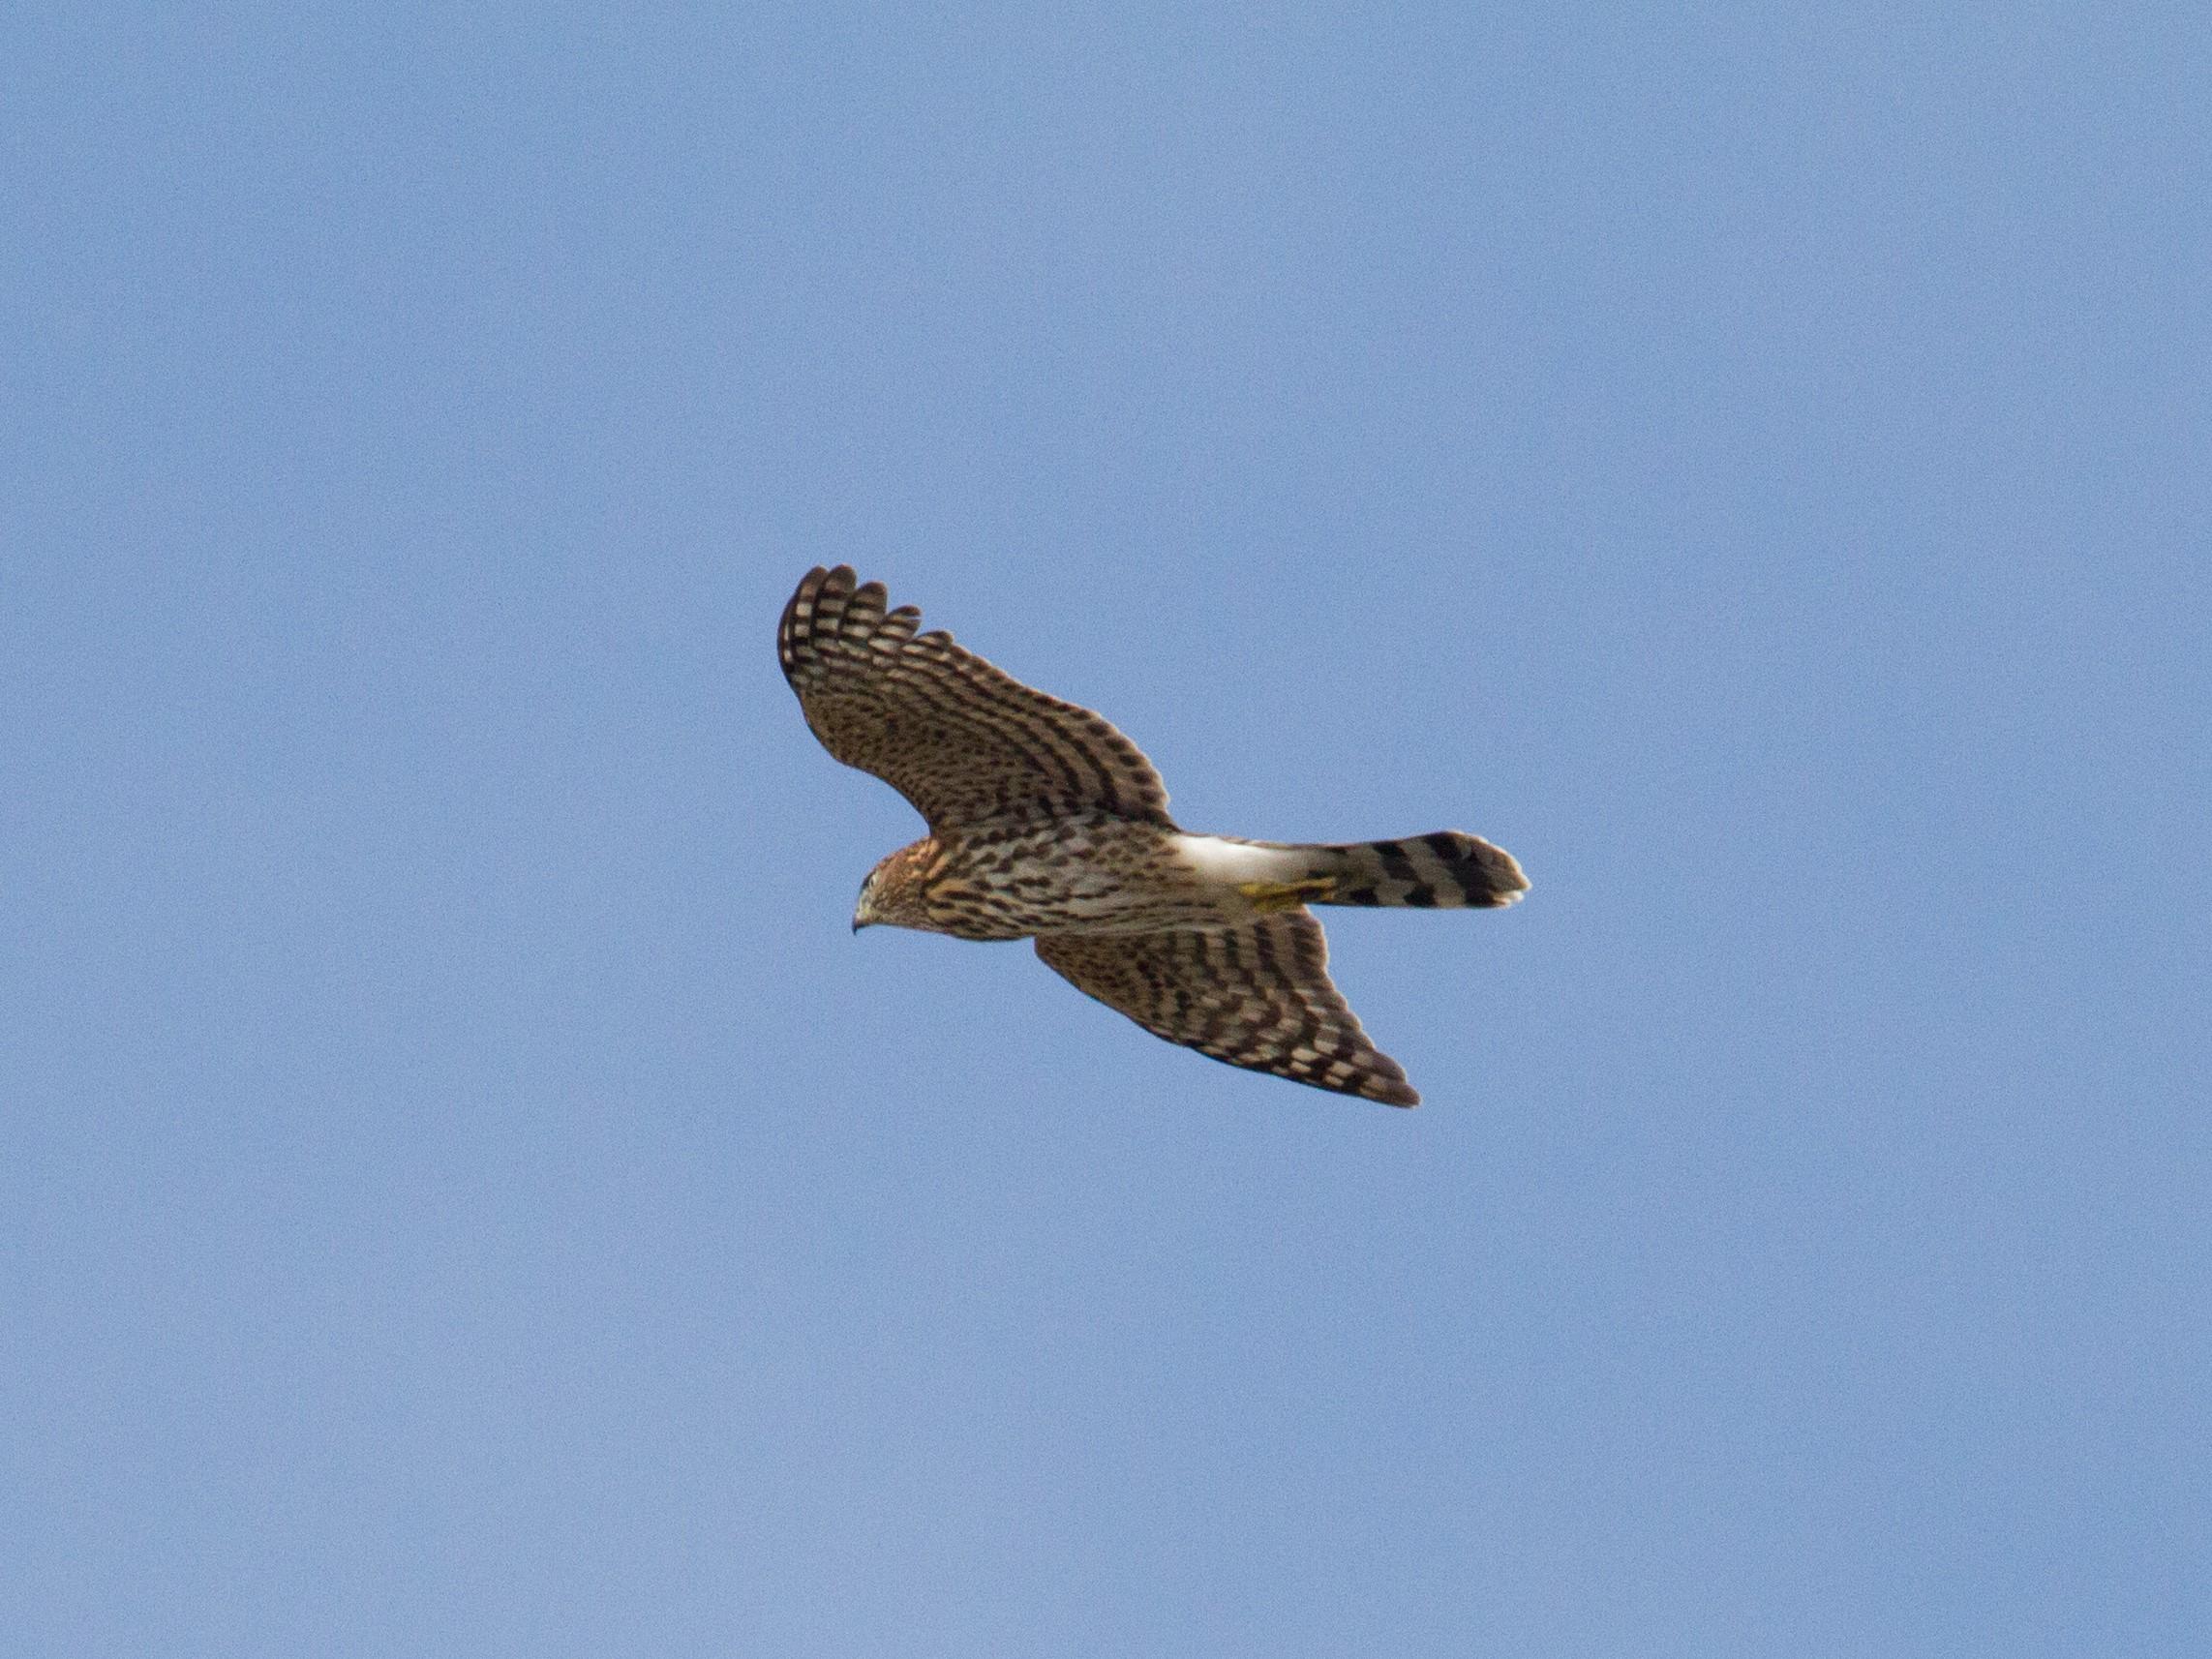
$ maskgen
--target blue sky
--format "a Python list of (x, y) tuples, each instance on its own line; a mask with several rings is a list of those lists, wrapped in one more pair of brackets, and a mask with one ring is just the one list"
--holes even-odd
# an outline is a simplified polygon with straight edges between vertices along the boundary
[[(2212, 31), (2197, 7), (880, 8), (560, 9), (17, 8), (0, 29), (0, 1591), (26, 1652), (73, 1653), (2183, 1654), (2212, 1636), (2206, 871)], [(807, 566), (847, 560), (1022, 678), (1103, 709), (1151, 753), (1190, 828), (1290, 840), (1471, 829), (1515, 851), (1535, 888), (1505, 915), (1328, 914), (1339, 983), (1429, 1102), (1403, 1114), (1220, 1067), (1149, 1039), (1009, 948), (846, 928), (861, 876), (920, 828), (901, 800), (814, 745), (774, 666), (775, 615)]]

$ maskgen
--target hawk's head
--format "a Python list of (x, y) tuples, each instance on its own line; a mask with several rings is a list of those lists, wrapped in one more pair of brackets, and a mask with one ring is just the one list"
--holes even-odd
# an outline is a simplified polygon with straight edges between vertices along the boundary
[(934, 840), (926, 838), (889, 855), (869, 874), (862, 888), (853, 918), (853, 930), (879, 923), (936, 931), (943, 930), (931, 916), (927, 897), (929, 882), (940, 853)]

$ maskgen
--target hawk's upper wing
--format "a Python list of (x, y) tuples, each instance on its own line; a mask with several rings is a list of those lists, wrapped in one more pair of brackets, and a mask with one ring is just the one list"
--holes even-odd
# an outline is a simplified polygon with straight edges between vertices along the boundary
[(1232, 1065), (1273, 1073), (1314, 1086), (1407, 1107), (1420, 1101), (1398, 1065), (1375, 1047), (1326, 973), (1326, 945), (1321, 925), (1302, 908), (1260, 918), (1229, 930), (1130, 933), (1047, 934), (1035, 940), (1039, 958), (1086, 993), (1124, 1013), (1156, 1035)]
[(1013, 816), (1062, 816), (1092, 809), (1172, 828), (1162, 781), (1136, 746), (1099, 714), (1029, 688), (957, 645), (943, 630), (917, 635), (920, 612), (911, 605), (888, 612), (882, 584), (857, 585), (852, 568), (809, 571), (782, 614), (778, 637), (779, 657), (812, 731), (836, 759), (883, 778), (918, 807), (933, 830)]

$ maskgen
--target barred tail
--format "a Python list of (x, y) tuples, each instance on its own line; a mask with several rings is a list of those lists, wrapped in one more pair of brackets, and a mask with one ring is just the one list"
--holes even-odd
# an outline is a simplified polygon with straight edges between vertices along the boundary
[(1314, 892), (1307, 902), (1340, 905), (1436, 908), (1499, 908), (1515, 903), (1530, 886), (1514, 858), (1500, 847), (1462, 831), (1446, 830), (1408, 839), (1301, 848), (1297, 851), (1313, 856), (1313, 875), (1329, 879), (1327, 892)]

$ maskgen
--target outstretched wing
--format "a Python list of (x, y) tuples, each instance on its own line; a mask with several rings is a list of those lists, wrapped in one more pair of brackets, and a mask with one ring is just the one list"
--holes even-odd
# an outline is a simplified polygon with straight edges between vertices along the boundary
[(813, 732), (834, 758), (886, 780), (919, 809), (933, 830), (1007, 818), (1063, 816), (1094, 810), (1171, 828), (1165, 786), (1141, 751), (1101, 715), (1030, 688), (957, 645), (946, 631), (916, 634), (921, 613), (911, 605), (889, 611), (881, 583), (857, 584), (851, 567), (809, 571), (782, 614), (778, 636), (779, 658)]
[(1220, 931), (1053, 934), (1037, 937), (1035, 950), (1042, 960), (1076, 985), (1160, 1037), (1228, 1064), (1270, 1072), (1317, 1087), (1408, 1107), (1420, 1101), (1399, 1065), (1375, 1047), (1326, 973), (1326, 945), (1321, 925), (1301, 908)]

